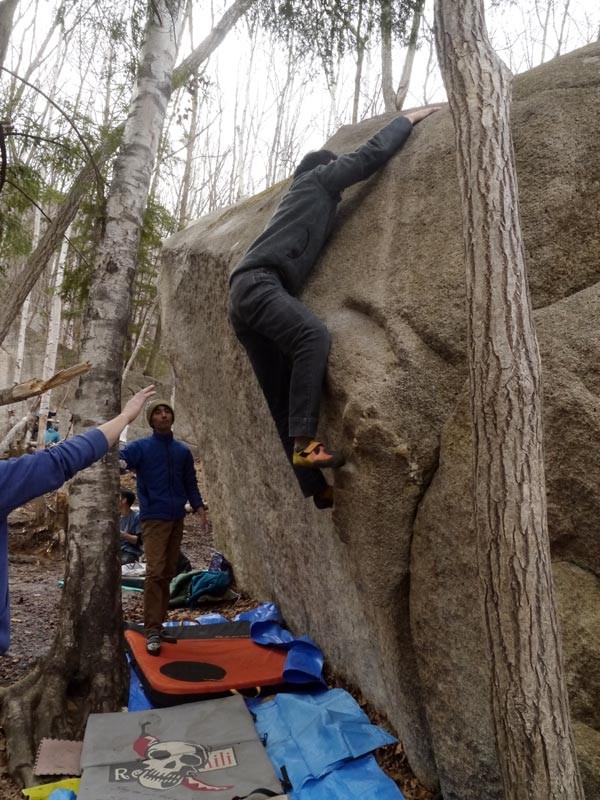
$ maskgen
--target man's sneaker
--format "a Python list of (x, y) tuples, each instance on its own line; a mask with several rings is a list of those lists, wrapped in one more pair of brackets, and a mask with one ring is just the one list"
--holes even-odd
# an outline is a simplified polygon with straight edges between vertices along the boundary
[(159, 655), (161, 648), (161, 638), (159, 632), (152, 632), (147, 634), (146, 639), (146, 650), (149, 655)]
[(325, 489), (313, 495), (313, 501), (318, 510), (331, 509), (334, 505), (334, 490), (333, 486), (328, 485)]
[(166, 629), (162, 629), (160, 633), (160, 640), (165, 643), (173, 644), (177, 644), (178, 641), (176, 637), (168, 633)]
[(342, 466), (346, 462), (343, 453), (335, 451), (331, 453), (327, 452), (324, 443), (312, 440), (302, 451), (294, 449), (293, 456), (293, 465), (297, 467), (303, 467), (315, 469), (330, 468), (337, 468)]

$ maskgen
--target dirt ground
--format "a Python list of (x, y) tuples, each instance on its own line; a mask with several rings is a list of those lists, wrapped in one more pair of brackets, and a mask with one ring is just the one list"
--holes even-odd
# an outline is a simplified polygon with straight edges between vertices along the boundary
[[(9, 574), (11, 597), (11, 646), (8, 654), (0, 658), (0, 686), (9, 685), (25, 675), (48, 648), (56, 627), (56, 614), (61, 590), (58, 582), (64, 575), (64, 560), (60, 545), (62, 519), (60, 497), (47, 496), (14, 513), (9, 520)], [(431, 793), (419, 785), (409, 768), (401, 744), (380, 749), (375, 755), (383, 769), (397, 784), (408, 800), (434, 800)], [(201, 533), (195, 516), (189, 516), (186, 521), (182, 548), (195, 569), (207, 567), (214, 550), (211, 533)], [(24, 797), (6, 773), (5, 740), (0, 728), (0, 800), (14, 800)], [(340, 686), (350, 691), (374, 723), (391, 730), (385, 719), (376, 713), (354, 688), (345, 684), (325, 667), (329, 686)], [(231, 618), (241, 611), (257, 606), (259, 602), (242, 594), (237, 601), (219, 604), (209, 608)], [(133, 621), (142, 621), (142, 594), (123, 591), (124, 618)], [(170, 618), (180, 620), (197, 616), (199, 612), (179, 610), (170, 612)]]

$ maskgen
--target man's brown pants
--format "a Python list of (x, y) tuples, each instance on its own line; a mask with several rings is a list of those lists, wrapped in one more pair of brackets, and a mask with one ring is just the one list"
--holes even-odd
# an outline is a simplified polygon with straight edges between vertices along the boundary
[(169, 587), (171, 579), (175, 576), (183, 533), (184, 519), (174, 521), (160, 520), (143, 520), (142, 525), (143, 546), (146, 558), (146, 574), (144, 584), (144, 623), (146, 634), (150, 632), (160, 632), (162, 623), (166, 620), (169, 600)]

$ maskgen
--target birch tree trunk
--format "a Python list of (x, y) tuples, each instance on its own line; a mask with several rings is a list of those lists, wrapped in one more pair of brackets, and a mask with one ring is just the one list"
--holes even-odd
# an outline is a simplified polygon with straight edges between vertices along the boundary
[(462, 0), (453, 4), (436, 0), (436, 44), (456, 133), (458, 174), (463, 206), (463, 225), (467, 271), (468, 347), (474, 450), (474, 511), (485, 630), (490, 652), (490, 694), (499, 762), (506, 800), (584, 800), (571, 728), (552, 578), (547, 526), (542, 421), (542, 392), (540, 359), (529, 296), (519, 216), (517, 184), (509, 123), (511, 74), (493, 52), (486, 32), (482, 0)]
[[(25, 347), (27, 335), (27, 329), (29, 321), (29, 311), (31, 303), (31, 291), (25, 299), (22, 306), (21, 311), (16, 354), (14, 379), (15, 383), (20, 383), (24, 364)], [(41, 222), (41, 213), (39, 208), (35, 206), (34, 213), (32, 244), (32, 251), (36, 249), (39, 241)]]
[(422, 2), (415, 8), (413, 16), (407, 51), (399, 84), (396, 94), (395, 103), (396, 110), (400, 111), (404, 107), (410, 84), (418, 40), (419, 31), (423, 14), (424, 2)]
[[(57, 634), (45, 659), (22, 681), (9, 688), (3, 695), (3, 723), (7, 738), (9, 769), (14, 779), (27, 786), (33, 778), (32, 767), (37, 746), (42, 737), (81, 738), (89, 712), (116, 711), (125, 697), (126, 669), (123, 652), (117, 528), (118, 469), (115, 452), (78, 475), (71, 484), (67, 563)], [(77, 391), (72, 409), (77, 431), (98, 424), (119, 413), (121, 378), (133, 279), (144, 211), (160, 134), (170, 94), (176, 48), (175, 31), (183, 0), (156, 0), (150, 6), (137, 81), (107, 203), (105, 232), (98, 251), (80, 355), (91, 360), (94, 366)]]
[[(47, 380), (55, 372), (58, 349), (62, 311), (62, 304), (61, 293), (65, 265), (67, 254), (67, 240), (64, 239), (57, 261), (52, 291), (51, 307), (48, 328), (47, 342), (42, 372), (42, 380)], [(37, 449), (44, 449), (46, 440), (46, 426), (50, 405), (51, 391), (41, 395), (39, 417)], [(67, 236), (71, 233), (69, 227)]]

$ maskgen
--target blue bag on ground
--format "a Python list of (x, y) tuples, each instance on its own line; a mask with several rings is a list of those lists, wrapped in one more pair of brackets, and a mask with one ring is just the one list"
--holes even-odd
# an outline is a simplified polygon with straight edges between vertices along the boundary
[[(271, 702), (250, 701), (248, 705), (255, 716), (258, 733), (266, 744), (268, 754), (280, 774), (283, 766), (294, 790), (294, 797), (300, 797), (297, 793), (307, 781), (322, 778), (349, 760), (361, 757), (379, 747), (396, 742), (395, 738), (372, 724), (353, 698), (344, 690), (335, 689), (315, 694), (280, 694)], [(361, 797), (374, 797), (379, 795), (372, 793)]]
[(200, 604), (205, 596), (218, 597), (223, 596), (232, 581), (229, 573), (225, 571), (214, 572), (206, 571), (202, 571), (201, 573), (193, 575), (188, 591), (187, 602), (188, 607), (194, 607)]

